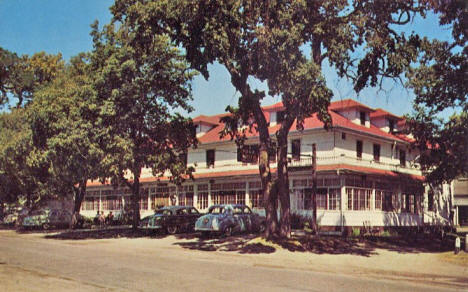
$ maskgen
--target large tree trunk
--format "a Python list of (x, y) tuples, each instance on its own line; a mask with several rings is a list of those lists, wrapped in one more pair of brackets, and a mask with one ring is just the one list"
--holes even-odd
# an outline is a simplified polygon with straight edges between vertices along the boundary
[(81, 207), (86, 191), (86, 184), (87, 180), (83, 180), (83, 181), (79, 183), (78, 187), (73, 187), (74, 195), (74, 202), (73, 213), (77, 212), (79, 215)]
[(277, 232), (278, 223), (277, 214), (277, 193), (276, 188), (273, 187), (269, 163), (268, 150), (265, 150), (266, 146), (262, 143), (260, 147), (259, 164), (259, 168), (264, 198), (263, 206), (264, 206), (266, 214), (266, 222), (265, 237), (268, 241), (273, 238)]
[(281, 206), (280, 229), (280, 237), (285, 238), (283, 237), (290, 238), (291, 234), (290, 215), (290, 205), (289, 182), (287, 164), (288, 163), (287, 158), (288, 143), (287, 138), (287, 132), (283, 131), (280, 131), (277, 136), (278, 146), (278, 159), (277, 163), (278, 167), (278, 190)]
[(258, 101), (255, 105), (253, 110), (258, 127), (260, 144), (259, 163), (259, 171), (262, 184), (262, 189), (264, 197), (264, 204), (266, 215), (266, 223), (265, 236), (267, 240), (269, 240), (276, 235), (278, 227), (277, 208), (277, 193), (273, 186), (269, 161), (270, 163), (269, 150), (272, 144), (271, 143), (271, 139), (268, 130), (268, 124)]

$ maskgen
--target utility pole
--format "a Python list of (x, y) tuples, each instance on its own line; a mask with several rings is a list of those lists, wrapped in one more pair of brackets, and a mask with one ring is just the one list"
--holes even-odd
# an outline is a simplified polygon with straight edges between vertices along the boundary
[(316, 143), (312, 144), (312, 197), (313, 217), (313, 226), (312, 226), (314, 234), (318, 234), (317, 217), (317, 203), (316, 198), (317, 186), (317, 182), (316, 161)]

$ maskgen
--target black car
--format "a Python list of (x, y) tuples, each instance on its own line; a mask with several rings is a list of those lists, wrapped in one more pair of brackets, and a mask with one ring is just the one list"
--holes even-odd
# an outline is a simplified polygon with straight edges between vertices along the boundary
[(170, 234), (174, 234), (180, 232), (189, 232), (194, 230), (194, 225), (198, 218), (203, 215), (195, 208), (190, 206), (170, 206), (161, 208), (155, 211), (155, 214), (148, 216), (144, 217), (140, 222), (139, 226), (143, 229), (158, 230), (166, 232)]

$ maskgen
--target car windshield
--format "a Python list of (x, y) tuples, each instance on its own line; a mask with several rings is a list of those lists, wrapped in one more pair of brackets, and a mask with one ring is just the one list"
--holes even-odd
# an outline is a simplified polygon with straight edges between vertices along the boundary
[(217, 207), (212, 207), (209, 211), (210, 214), (221, 214), (225, 212), (225, 208), (224, 207), (216, 206)]
[(171, 215), (171, 211), (167, 209), (158, 209), (160, 210), (156, 210), (155, 213), (155, 214), (162, 215)]

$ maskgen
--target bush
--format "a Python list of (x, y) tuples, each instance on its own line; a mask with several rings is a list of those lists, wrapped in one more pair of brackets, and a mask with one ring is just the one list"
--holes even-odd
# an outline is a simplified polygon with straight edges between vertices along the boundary
[(355, 237), (359, 237), (360, 235), (360, 228), (352, 228), (352, 236)]

